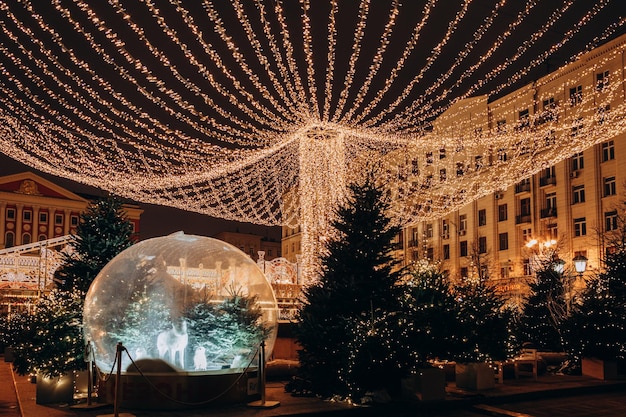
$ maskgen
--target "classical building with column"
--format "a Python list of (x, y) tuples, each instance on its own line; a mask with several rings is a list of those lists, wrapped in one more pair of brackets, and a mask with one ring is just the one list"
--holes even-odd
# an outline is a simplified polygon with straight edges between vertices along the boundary
[[(78, 195), (43, 178), (31, 172), (24, 172), (0, 177), (0, 249), (32, 243), (75, 233), (81, 214), (87, 207), (90, 199)], [(137, 205), (125, 205), (126, 213), (134, 228), (135, 233), (139, 233), (140, 216), (142, 211)]]

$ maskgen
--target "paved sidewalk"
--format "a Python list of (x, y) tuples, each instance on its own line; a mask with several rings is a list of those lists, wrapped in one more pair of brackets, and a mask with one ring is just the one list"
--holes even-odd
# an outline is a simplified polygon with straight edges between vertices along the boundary
[[(267, 401), (279, 401), (280, 405), (276, 408), (266, 409), (249, 408), (245, 405), (235, 405), (226, 407), (175, 411), (119, 410), (120, 416), (131, 415), (138, 417), (224, 417), (242, 416), (246, 417), (313, 416), (330, 414), (336, 416), (378, 416), (382, 414), (390, 416), (414, 415), (418, 410), (439, 409), (465, 408), (478, 404), (498, 404), (519, 401), (531, 401), (535, 399), (614, 391), (626, 392), (626, 381), (603, 381), (581, 376), (568, 376), (544, 375), (535, 380), (531, 378), (513, 379), (505, 379), (503, 384), (497, 384), (495, 389), (479, 392), (470, 392), (457, 389), (453, 383), (448, 383), (446, 401), (434, 404), (413, 402), (409, 403), (398, 403), (376, 406), (371, 408), (355, 407), (342, 402), (329, 402), (317, 398), (295, 397), (283, 391), (285, 382), (275, 381), (268, 381), (266, 392)], [(0, 417), (92, 417), (113, 415), (113, 407), (109, 405), (95, 409), (71, 408), (66, 404), (38, 405), (35, 401), (36, 384), (30, 382), (28, 377), (18, 375), (13, 372), (10, 363), (5, 363), (2, 357), (0, 364)], [(19, 409), (15, 406), (19, 403)]]

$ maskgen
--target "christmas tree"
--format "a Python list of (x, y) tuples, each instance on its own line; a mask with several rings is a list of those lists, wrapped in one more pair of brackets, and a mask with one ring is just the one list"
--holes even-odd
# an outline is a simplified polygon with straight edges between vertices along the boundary
[(564, 322), (567, 318), (567, 305), (565, 295), (565, 290), (562, 273), (555, 268), (558, 260), (555, 256), (542, 263), (540, 268), (536, 273), (536, 279), (529, 284), (529, 294), (525, 297), (522, 309), (522, 313), (518, 315), (515, 330), (517, 340), (522, 343), (531, 342), (537, 349), (560, 352), (564, 351), (563, 336), (562, 331)]
[(398, 320), (393, 318), (400, 309), (402, 289), (398, 283), (401, 275), (390, 252), (392, 248), (392, 240), (401, 230), (392, 224), (387, 214), (389, 202), (384, 196), (383, 188), (375, 183), (375, 172), (370, 170), (359, 182), (350, 184), (347, 199), (335, 212), (336, 218), (331, 224), (337, 235), (328, 241), (325, 254), (321, 258), (321, 274), (318, 281), (304, 290), (304, 298), (295, 329), (297, 339), (302, 348), (299, 352), (300, 366), (300, 376), (310, 384), (310, 388), (314, 393), (326, 396), (336, 394), (357, 397), (367, 389), (386, 388), (399, 378), (402, 366), (398, 363), (401, 355), (393, 350), (398, 349), (397, 336)]
[(10, 317), (12, 333), (9, 338), (15, 351), (14, 367), (19, 373), (40, 372), (47, 376), (58, 376), (75, 369), (84, 369), (86, 365), (83, 360), (85, 342), (82, 336), (82, 318), (85, 293), (93, 280), (100, 271), (113, 257), (132, 244), (132, 225), (124, 218), (119, 200), (112, 198), (107, 198), (91, 204), (85, 213), (81, 214), (81, 222), (78, 226), (76, 235), (72, 236), (73, 251), (64, 255), (62, 266), (55, 272), (55, 280), (58, 284), (58, 288), (42, 296), (33, 307), (33, 314), (25, 316), (14, 316)]
[(605, 236), (607, 249), (603, 262), (604, 270), (588, 282), (580, 304), (575, 304), (573, 313), (566, 327), (567, 331), (568, 350), (575, 359), (580, 359), (584, 357), (592, 357), (604, 360), (622, 360), (626, 358), (626, 219), (621, 215), (618, 219), (618, 228)]
[(72, 236), (71, 241), (72, 251), (64, 254), (62, 265), (55, 273), (55, 279), (60, 289), (69, 290), (75, 288), (86, 293), (91, 283), (106, 264), (115, 256), (134, 243), (133, 239), (132, 224), (124, 215), (122, 208), (122, 203), (118, 198), (109, 197), (92, 202), (85, 212), (81, 214), (81, 218), (76, 230), (76, 234)]
[(407, 282), (407, 290), (404, 299), (402, 327), (403, 342), (411, 353), (411, 367), (418, 368), (429, 366), (427, 361), (435, 359), (448, 360), (458, 356), (461, 346), (459, 335), (460, 331), (458, 324), (459, 309), (447, 276), (425, 261), (416, 264)]
[(18, 343), (14, 343), (15, 357), (13, 365), (15, 370), (21, 375), (33, 372), (38, 372), (47, 377), (57, 377), (69, 371), (84, 369), (84, 343), (82, 335), (82, 307), (85, 294), (78, 290), (66, 291), (56, 289), (38, 299), (34, 306), (34, 314), (23, 316), (17, 316), (14, 320), (15, 331), (19, 336)]
[(497, 294), (495, 288), (485, 280), (479, 279), (475, 280), (468, 280), (455, 287), (454, 295), (458, 305), (457, 327), (459, 331), (458, 336), (459, 350), (453, 359), (459, 362), (480, 362), (506, 359), (509, 351), (511, 312), (505, 305), (505, 300)]

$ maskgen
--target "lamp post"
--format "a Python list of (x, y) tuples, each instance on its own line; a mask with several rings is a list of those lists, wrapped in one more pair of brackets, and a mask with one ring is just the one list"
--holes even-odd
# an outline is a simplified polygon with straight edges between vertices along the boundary
[(578, 276), (581, 277), (586, 269), (588, 259), (584, 256), (580, 254), (578, 254), (578, 255), (574, 257), (572, 261), (573, 261), (576, 272), (580, 275)]

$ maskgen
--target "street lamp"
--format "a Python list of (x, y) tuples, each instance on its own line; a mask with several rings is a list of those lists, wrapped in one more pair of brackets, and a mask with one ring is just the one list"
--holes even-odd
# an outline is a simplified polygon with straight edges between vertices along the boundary
[(553, 262), (553, 270), (559, 274), (561, 274), (564, 272), (564, 268), (566, 263), (565, 261), (559, 258), (556, 258)]
[(576, 272), (578, 273), (581, 278), (583, 276), (582, 275), (586, 269), (588, 259), (584, 256), (580, 254), (579, 254), (573, 258), (573, 261)]

